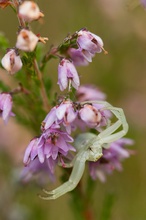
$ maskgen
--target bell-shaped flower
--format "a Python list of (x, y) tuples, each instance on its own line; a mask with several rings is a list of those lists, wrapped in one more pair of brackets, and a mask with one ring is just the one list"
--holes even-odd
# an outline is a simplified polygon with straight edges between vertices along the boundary
[(10, 74), (14, 74), (19, 71), (22, 67), (22, 62), (20, 57), (16, 49), (8, 49), (7, 53), (5, 55), (2, 59), (1, 61), (2, 65)]
[(30, 22), (34, 20), (38, 20), (39, 18), (44, 17), (44, 14), (40, 12), (40, 10), (38, 6), (35, 2), (31, 1), (25, 1), (19, 6), (18, 15), (19, 17), (23, 19), (27, 22)]
[[(56, 164), (57, 161), (54, 160), (53, 161), (51, 157), (48, 161), (48, 158), (44, 158), (44, 160), (41, 159), (42, 153), (42, 144), (39, 137), (35, 137), (37, 138), (32, 139), (26, 149), (23, 160), (24, 165), (27, 167), (26, 174), (27, 172), (28, 174), (31, 169), (32, 174), (39, 171), (39, 169), (46, 168), (44, 167), (48, 168), (48, 172), (50, 173), (54, 173), (54, 168)], [(43, 164), (45, 165), (40, 165)]]
[(132, 152), (131, 152), (123, 147), (125, 147), (125, 145), (131, 145), (133, 144), (133, 140), (127, 138), (123, 138), (111, 143), (108, 149), (103, 149), (103, 156), (96, 162), (89, 162), (90, 174), (93, 179), (97, 179), (98, 178), (103, 182), (105, 182), (106, 178), (106, 174), (113, 174), (111, 173), (115, 170), (121, 171), (122, 170), (122, 166), (121, 162), (125, 159), (129, 157)]
[(77, 43), (79, 47), (80, 48), (89, 52), (92, 54), (98, 53), (102, 52), (103, 48), (103, 43), (102, 39), (98, 36), (92, 33), (85, 29), (83, 29), (78, 32)]
[(0, 93), (0, 117), (2, 117), (2, 119), (6, 122), (7, 122), (10, 116), (14, 116), (14, 114), (12, 112), (12, 104), (13, 104), (11, 95), (7, 93)]
[(38, 157), (40, 163), (44, 163), (47, 159), (48, 166), (51, 172), (53, 173), (54, 169), (54, 165), (55, 165), (58, 159), (58, 155), (63, 155), (64, 157), (67, 156), (68, 153), (71, 149), (71, 151), (75, 151), (75, 148), (68, 143), (69, 142), (73, 142), (73, 138), (72, 137), (68, 135), (69, 134), (58, 129), (51, 129), (51, 128), (42, 133), (42, 135), (38, 138), (34, 138), (29, 144), (25, 152), (24, 159), (23, 161), (25, 165), (27, 165), (36, 158)]
[(74, 65), (77, 66), (85, 66), (89, 64), (89, 62), (92, 62), (92, 58), (94, 55), (87, 51), (83, 50), (82, 51), (79, 47), (78, 49), (73, 48), (69, 48), (67, 52), (68, 53), (70, 57), (73, 62)]
[(36, 158), (35, 158), (28, 163), (30, 164), (25, 165), (25, 166), (22, 170), (19, 176), (20, 181), (25, 183), (29, 181), (31, 178), (35, 177), (35, 180), (37, 176), (37, 182), (40, 184), (45, 185), (43, 184), (48, 183), (48, 178), (53, 182), (55, 179), (54, 170), (56, 163), (56, 162), (52, 160), (52, 166), (51, 164), (52, 169), (49, 168), (48, 162), (47, 158), (44, 162), (45, 163), (40, 163), (40, 162), (37, 156)]
[(79, 85), (80, 85), (79, 77), (76, 69), (72, 62), (67, 59), (63, 58), (59, 64), (58, 69), (58, 83), (61, 91), (65, 90), (68, 86), (69, 84), (69, 89), (71, 84), (77, 91)]
[(79, 111), (79, 115), (80, 119), (86, 123), (89, 127), (94, 128), (98, 127), (99, 126), (102, 119), (102, 115), (101, 115), (100, 111), (93, 106), (89, 104), (85, 104)]
[(78, 101), (81, 102), (93, 100), (105, 100), (106, 96), (105, 94), (96, 87), (94, 85), (86, 84), (88, 85), (84, 85), (80, 86), (76, 92), (76, 96)]
[(63, 122), (63, 124), (65, 127), (68, 133), (71, 133), (71, 126), (72, 128), (71, 122), (72, 124), (75, 119), (76, 119), (77, 115), (77, 110), (76, 112), (72, 102), (68, 100), (69, 101), (66, 101), (62, 102), (58, 108), (56, 110), (56, 115), (59, 120)]
[(32, 52), (35, 48), (39, 40), (39, 38), (31, 31), (24, 29), (22, 29), (19, 33), (17, 37), (16, 47), (21, 50), (28, 52)]

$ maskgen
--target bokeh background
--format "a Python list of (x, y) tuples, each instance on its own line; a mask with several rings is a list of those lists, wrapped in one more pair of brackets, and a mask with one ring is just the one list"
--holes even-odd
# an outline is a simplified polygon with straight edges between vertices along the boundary
[[(93, 206), (98, 220), (106, 220), (110, 218), (103, 219), (102, 208), (105, 203), (109, 202), (112, 206), (110, 220), (146, 220), (146, 131), (146, 33), (146, 10), (139, 4), (138, 0), (74, 0), (50, 1), (37, 1), (41, 9), (45, 15), (43, 22), (33, 22), (33, 32), (49, 37), (49, 41), (46, 46), (46, 51), (51, 44), (58, 45), (65, 38), (68, 33), (72, 33), (84, 27), (100, 36), (104, 40), (105, 48), (109, 53), (108, 55), (100, 54), (95, 56), (92, 63), (88, 66), (78, 68), (82, 84), (87, 83), (93, 83), (99, 87), (103, 92), (107, 94), (107, 100), (115, 106), (121, 107), (124, 109), (130, 128), (127, 137), (134, 139), (135, 142), (131, 149), (135, 151), (135, 155), (123, 162), (123, 172), (116, 172), (107, 178), (107, 182), (103, 184), (97, 180), (97, 187), (94, 197)], [(33, 181), (26, 185), (19, 185), (17, 181), (18, 174), (23, 165), (22, 161), (25, 148), (33, 136), (32, 132), (18, 124), (11, 118), (6, 127), (0, 119), (0, 220), (47, 220), (58, 219), (62, 220), (67, 219), (74, 220), (70, 207), (70, 193), (54, 201), (41, 201), (36, 194), (42, 190)], [(10, 42), (11, 48), (15, 44), (18, 25), (17, 20), (13, 12), (9, 7), (4, 10), (0, 10), (0, 31), (4, 32)], [(57, 60), (50, 62), (48, 69), (48, 73), (53, 81), (54, 85), (53, 89), (59, 91), (56, 85), (57, 77)], [(11, 77), (3, 70), (0, 71), (0, 80), (4, 80), (7, 84), (11, 84)]]

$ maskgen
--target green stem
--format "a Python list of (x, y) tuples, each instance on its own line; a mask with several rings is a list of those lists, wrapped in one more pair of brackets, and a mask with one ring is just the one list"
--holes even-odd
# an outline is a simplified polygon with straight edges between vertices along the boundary
[[(88, 191), (83, 192), (82, 182), (80, 180), (80, 182), (76, 188), (72, 193), (72, 204), (71, 206), (73, 209), (74, 214), (77, 220), (94, 220), (94, 214), (92, 208), (92, 197), (93, 193), (89, 196), (88, 197), (89, 193)], [(88, 189), (90, 183), (88, 181), (87, 184), (86, 190)], [(91, 188), (89, 192), (94, 191), (94, 187), (93, 186), (93, 190)]]
[(48, 98), (46, 93), (45, 86), (43, 80), (42, 74), (38, 66), (38, 64), (36, 60), (37, 59), (34, 59), (33, 64), (34, 68), (40, 83), (40, 91), (43, 103), (44, 110), (47, 112), (49, 111), (50, 107), (48, 102)]

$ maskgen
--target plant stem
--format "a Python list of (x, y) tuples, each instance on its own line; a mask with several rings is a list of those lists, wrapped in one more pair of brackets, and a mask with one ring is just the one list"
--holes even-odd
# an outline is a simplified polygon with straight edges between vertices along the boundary
[(20, 27), (26, 28), (24, 27), (26, 27), (25, 21), (19, 17), (18, 13), (18, 9), (19, 3), (17, 0), (13, 0), (13, 4), (15, 8), (17, 15), (18, 20)]
[(33, 61), (33, 65), (37, 75), (40, 82), (40, 91), (43, 103), (44, 110), (47, 112), (48, 112), (50, 108), (48, 103), (48, 99), (45, 88), (43, 80), (41, 71), (39, 69), (38, 64), (35, 58)]

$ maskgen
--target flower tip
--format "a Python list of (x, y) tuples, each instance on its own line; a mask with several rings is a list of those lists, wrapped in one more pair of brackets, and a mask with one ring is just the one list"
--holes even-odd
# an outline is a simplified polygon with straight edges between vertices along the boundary
[(101, 46), (101, 48), (103, 51), (106, 56), (108, 53), (109, 52), (105, 50), (104, 47)]

